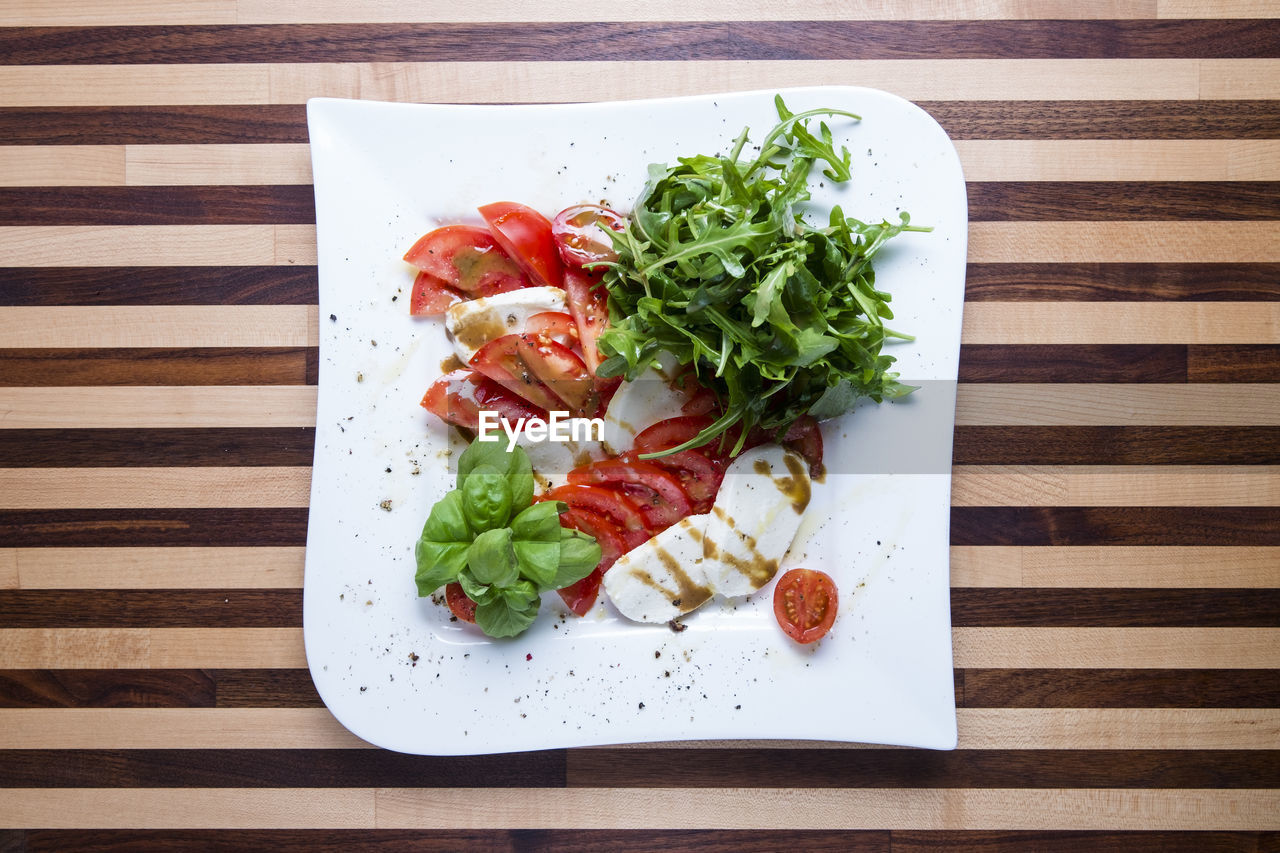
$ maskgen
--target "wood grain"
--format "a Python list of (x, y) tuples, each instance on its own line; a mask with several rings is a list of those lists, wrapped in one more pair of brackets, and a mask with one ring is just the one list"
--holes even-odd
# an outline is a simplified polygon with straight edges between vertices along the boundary
[(309, 504), (311, 467), (234, 467), (132, 468), (78, 468), (0, 469), (0, 507), (22, 509), (81, 508), (213, 508), (225, 506), (250, 507), (305, 507)]
[[(92, 347), (14, 348), (0, 349), (0, 385), (30, 387), (177, 385), (315, 385), (318, 351), (311, 347), (255, 347), (122, 347), (104, 348)], [(38, 454), (38, 444), (30, 448)]]
[(108, 509), (0, 510), (0, 539), (9, 547), (119, 547), (124, 546), (177, 547), (203, 547), (224, 545), (232, 542), (251, 547), (299, 546), (305, 543), (308, 514), (305, 507), (271, 508), (224, 508), (211, 509)]
[[(1098, 588), (1280, 588), (1280, 549), (1261, 547), (1209, 546), (1153, 547), (1134, 546), (1086, 547), (952, 546), (951, 551), (951, 580), (953, 589), (975, 587)], [(24, 552), (18, 552), (17, 559), (21, 567)]]
[(169, 467), (304, 466), (312, 463), (315, 434), (315, 428), (216, 428), (212, 429), (80, 429), (73, 432), (59, 429), (37, 430), (0, 430), (0, 466), (31, 467), (151, 467), (160, 459)]
[(219, 667), (290, 668), (307, 666), (299, 628), (116, 628), (112, 629), (61, 628), (57, 629), (0, 629), (0, 669), (50, 669), (65, 668), (88, 669), (145, 668), (214, 668)]
[(988, 384), (962, 384), (959, 389), (956, 413), (956, 425), (1009, 425), (1042, 426), (1065, 425), (1096, 426), (1110, 425), (1217, 426), (1280, 425), (1280, 394), (1272, 384), (1240, 384), (1228, 386), (1205, 384), (1126, 384)]
[[(1280, 337), (1280, 304), (1193, 302), (1182, 303), (1120, 302), (1093, 303), (981, 302), (966, 306), (963, 322), (962, 340), (971, 344), (1010, 344), (1035, 345), (1208, 343), (1241, 344), (1275, 343)], [(971, 233), (983, 224), (971, 226)]]
[(299, 547), (260, 547), (226, 546), (157, 548), (135, 547), (102, 548), (88, 547), (65, 549), (47, 547), (0, 549), (0, 564), (11, 564), (15, 582), (9, 588), (36, 589), (185, 589), (212, 588), (301, 589), (303, 574), (303, 549)]
[[(1114, 466), (1081, 465), (981, 466), (955, 466), (952, 481), (952, 506), (1274, 506), (1280, 503), (1280, 470), (1267, 466), (1182, 466), (1174, 468), (1150, 465)], [(0, 469), (0, 483), (5, 474)]]
[(250, 265), (233, 267), (106, 267), (0, 268), (6, 286), (0, 292), (0, 304), (19, 306), (72, 306), (201, 305), (315, 305), (318, 300), (317, 267), (304, 265), (295, 267)]
[(1075, 302), (1120, 301), (1132, 302), (1145, 301), (1177, 302), (1194, 301), (1224, 302), (1229, 301), (1262, 302), (1280, 299), (1280, 265), (1270, 264), (1206, 263), (1077, 263), (1046, 265), (1015, 262), (988, 264), (970, 262), (966, 272), (966, 302), (1011, 301), (1066, 301)]
[(1280, 514), (1274, 507), (955, 507), (951, 510), (951, 545), (1030, 546), (1223, 546), (1280, 546)]
[(296, 427), (315, 428), (316, 390), (315, 386), (185, 386), (99, 387), (89, 386), (72, 388), (28, 388), (0, 387), (0, 428), (182, 428), (194, 426), (219, 428), (262, 427), (289, 428)]
[[(1267, 465), (1280, 463), (1280, 429), (1273, 427), (1046, 426), (961, 426), (956, 429), (953, 447), (953, 463), (959, 465), (975, 464), (998, 465), (1027, 464), (1067, 465), (1133, 465), (1138, 464), (1169, 465), (1224, 464)], [(5, 435), (0, 432), (0, 447)]]
[[(961, 157), (967, 182), (1045, 181), (1148, 182), (1188, 181), (1271, 181), (1277, 179), (1277, 142), (1270, 140), (996, 140), (957, 140), (956, 148)], [(1156, 218), (1142, 208), (1139, 199), (1134, 200), (1129, 217)]]

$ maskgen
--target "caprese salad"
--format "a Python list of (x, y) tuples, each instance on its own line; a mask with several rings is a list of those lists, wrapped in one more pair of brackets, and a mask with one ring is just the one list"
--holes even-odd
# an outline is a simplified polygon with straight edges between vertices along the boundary
[[(404, 256), (416, 272), (410, 303), (412, 314), (440, 318), (455, 355), (421, 400), (423, 408), (475, 438), (460, 461), (457, 488), (434, 507), (416, 549), (419, 594), (434, 595), (442, 586), (452, 614), (494, 636), (515, 636), (533, 623), (543, 590), (556, 589), (570, 611), (583, 616), (596, 604), (602, 586), (616, 610), (633, 621), (673, 624), (718, 595), (730, 599), (755, 593), (773, 581), (824, 468), (820, 420), (846, 412), (860, 396), (878, 400), (906, 393), (879, 347), (886, 337), (909, 337), (886, 329), (889, 295), (875, 288), (870, 258), (890, 237), (915, 228), (904, 213), (900, 223), (863, 224), (835, 209), (821, 228), (803, 218), (809, 171), (820, 161), (829, 180), (849, 180), (851, 160), (823, 122), (815, 135), (807, 125), (815, 116), (858, 118), (837, 110), (791, 114), (778, 98), (779, 121), (752, 159), (744, 159), (745, 129), (728, 156), (682, 158), (675, 166), (656, 168), (629, 216), (596, 204), (576, 204), (549, 218), (528, 205), (503, 201), (478, 208), (484, 224), (450, 224), (422, 236)], [(796, 568), (775, 585), (774, 610), (786, 635), (803, 644), (821, 638), (836, 617), (837, 593), (829, 575)], [(593, 423), (596, 434), (557, 443), (533, 440), (560, 414)], [(500, 423), (505, 437), (486, 433)]]

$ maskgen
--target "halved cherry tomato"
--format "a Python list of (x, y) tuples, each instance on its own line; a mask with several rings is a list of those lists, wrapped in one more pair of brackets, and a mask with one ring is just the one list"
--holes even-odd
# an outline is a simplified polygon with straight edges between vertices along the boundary
[(579, 357), (573, 351), (554, 340), (528, 334), (515, 334), (498, 337), (482, 346), (471, 359), (470, 366), (542, 409), (559, 410), (566, 407), (574, 416), (592, 416), (598, 409), (598, 399), (592, 377)]
[(459, 583), (453, 582), (446, 585), (445, 590), (446, 601), (451, 611), (459, 620), (475, 624), (476, 603), (467, 596)]
[(606, 229), (619, 233), (625, 230), (625, 219), (618, 213), (608, 208), (593, 204), (581, 204), (567, 208), (556, 215), (552, 223), (552, 230), (558, 244), (559, 254), (567, 267), (582, 267), (597, 263), (616, 260), (618, 256)]
[(515, 260), (536, 285), (563, 286), (563, 268), (550, 222), (545, 216), (528, 206), (512, 202), (497, 202), (479, 207), (479, 212), (485, 220), (493, 237), (508, 255)]
[(648, 540), (654, 533), (646, 527), (644, 518), (634, 505), (619, 493), (599, 486), (576, 485), (562, 485), (546, 493), (539, 499), (563, 501), (573, 510), (583, 509), (601, 515), (613, 523), (625, 542), (626, 550), (630, 550)]
[(411, 315), (416, 316), (441, 315), (452, 305), (462, 301), (466, 298), (462, 292), (448, 285), (442, 280), (424, 271), (420, 270), (415, 277), (411, 293), (410, 306)]
[(794, 569), (785, 573), (779, 580), (775, 588), (773, 601), (775, 615), (784, 632), (792, 639), (803, 644), (812, 643), (826, 634), (836, 618), (838, 599), (836, 587), (831, 577), (820, 571), (804, 569)]
[(480, 410), (497, 412), (501, 418), (514, 423), (521, 418), (547, 417), (547, 411), (533, 405), (499, 385), (491, 379), (470, 369), (460, 368), (439, 377), (428, 389), (420, 404), (447, 423), (475, 431), (479, 430), (479, 414)]
[(490, 232), (477, 226), (449, 225), (432, 231), (420, 238), (406, 254), (404, 260), (415, 267), (432, 275), (447, 285), (466, 292), (478, 291), (483, 296), (529, 285), (528, 281), (518, 265), (504, 253)]
[(606, 290), (600, 283), (603, 273), (593, 273), (570, 266), (565, 269), (564, 284), (569, 309), (578, 329), (584, 361), (594, 375), (602, 360), (596, 342), (600, 334), (608, 327), (609, 321)]
[(632, 499), (651, 530), (659, 531), (692, 514), (692, 505), (678, 477), (659, 466), (636, 459), (633, 454), (624, 454), (618, 458), (601, 460), (568, 472), (568, 483), (578, 485), (598, 485), (613, 486)]
[(585, 577), (571, 585), (557, 591), (568, 608), (578, 616), (585, 616), (595, 604), (602, 581), (603, 573), (598, 567)]
[(823, 455), (823, 439), (818, 423), (814, 418), (808, 415), (803, 415), (788, 430), (783, 439), (783, 444), (801, 454), (809, 464), (811, 478), (818, 479), (824, 474)]
[(547, 311), (531, 315), (526, 321), (524, 329), (525, 334), (546, 337), (556, 341), (564, 346), (572, 348), (578, 341), (577, 327), (572, 317), (567, 313), (555, 311)]

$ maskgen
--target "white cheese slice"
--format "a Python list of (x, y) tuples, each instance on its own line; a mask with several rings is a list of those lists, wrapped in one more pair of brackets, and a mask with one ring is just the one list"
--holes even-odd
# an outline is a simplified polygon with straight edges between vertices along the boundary
[(545, 312), (568, 312), (565, 292), (561, 287), (541, 286), (518, 289), (488, 297), (480, 297), (454, 304), (445, 312), (445, 329), (459, 359), (468, 365), (476, 352), (488, 342), (498, 337), (523, 331), (529, 318), (535, 314)]
[(649, 368), (632, 381), (622, 383), (610, 401), (604, 416), (604, 444), (611, 453), (618, 454), (632, 449), (635, 437), (647, 427), (666, 419), (680, 416), (687, 397), (685, 393), (672, 387), (672, 382), (679, 370), (675, 357), (664, 351), (659, 354), (657, 366)]
[(703, 530), (708, 522), (708, 515), (697, 515), (685, 518), (618, 559), (604, 575), (603, 584), (613, 604), (627, 618), (641, 622), (664, 623), (690, 612), (709, 600), (713, 593), (703, 569)]
[(775, 575), (797, 532), (810, 496), (811, 483), (807, 464), (799, 454), (775, 444), (768, 444), (746, 451), (734, 460), (727, 470), (710, 515), (703, 540), (703, 563), (708, 580), (717, 593), (727, 598), (750, 594), (765, 586)]

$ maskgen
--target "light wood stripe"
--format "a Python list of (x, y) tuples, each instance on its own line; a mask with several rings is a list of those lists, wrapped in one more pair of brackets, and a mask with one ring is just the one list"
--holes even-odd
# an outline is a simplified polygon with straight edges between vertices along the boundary
[[(1251, 344), (1280, 342), (1280, 303), (1148, 302), (972, 302), (964, 306), (962, 340), (968, 344), (1147, 344), (1184, 343)], [(971, 233), (981, 224), (973, 223)]]
[(40, 267), (59, 266), (175, 266), (312, 265), (316, 264), (315, 229), (313, 225), (145, 225), (137, 226), (0, 226), (0, 265)]
[[(311, 225), (141, 225), (133, 226), (0, 226), (0, 266), (187, 266), (316, 264), (315, 228)], [(968, 261), (976, 263), (1167, 262), (1280, 262), (1280, 222), (1245, 222), (974, 222), (969, 225)]]
[[(953, 587), (1154, 588), (1280, 588), (1280, 547), (1191, 546), (951, 546), (951, 582)], [(26, 583), (19, 555), (20, 581)]]
[(965, 177), (970, 182), (995, 181), (1213, 181), (1280, 180), (1280, 142), (1272, 140), (956, 140), (954, 144), (960, 156)]
[(583, 99), (581, 79), (593, 80), (593, 89), (622, 100), (830, 84), (853, 84), (886, 90), (912, 100), (1146, 100), (1214, 98), (1260, 99), (1277, 97), (1280, 62), (1270, 59), (925, 59), (921, 60), (779, 60), (379, 63), (302, 63), (69, 66), (12, 66), (0, 68), (0, 107), (113, 105), (299, 103), (320, 96), (409, 102), (494, 103), (576, 102)]
[[(1274, 466), (957, 466), (953, 469), (952, 506), (1275, 506), (1280, 504), (1280, 479)], [(179, 508), (254, 507), (306, 507), (310, 501), (310, 467), (194, 467), (24, 468), (0, 469), (0, 507), (11, 509)]]
[(461, 6), (436, 0), (315, 0), (299, 6), (261, 0), (131, 0), (125, 3), (98, 5), (68, 0), (17, 0), (0, 7), (0, 26), (36, 26), (178, 24), (394, 23), (543, 22), (763, 20), (859, 20), (1141, 19), (1155, 17), (1179, 18), (1272, 16), (1266, 0), (1236, 0), (1211, 4), (1144, 0), (1039, 0), (1033, 4), (1015, 0), (953, 0), (949, 2), (873, 0), (783, 0), (765, 5), (658, 0), (628, 7), (607, 5), (587, 7), (564, 0), (551, 0), (534, 5), (508, 0)]
[(1261, 426), (1280, 425), (1280, 385), (1270, 384), (1211, 385), (1205, 384), (1016, 384), (980, 383), (959, 385), (956, 413), (956, 425), (1086, 425)]
[(0, 428), (116, 428), (241, 427), (310, 427), (316, 424), (316, 386), (162, 386), (92, 387), (0, 387)]
[(1073, 668), (1244, 669), (1280, 667), (1280, 629), (1269, 628), (1003, 628), (953, 628), (953, 653), (955, 666), (962, 668)]
[(200, 467), (22, 468), (0, 469), (0, 507), (9, 509), (96, 508), (213, 508), (228, 506), (252, 508), (279, 507), (305, 507), (309, 504), (311, 467), (238, 466), (234, 467)]
[[(959, 385), (956, 415), (957, 425), (1131, 425), (1222, 426), (1280, 425), (1280, 386), (1273, 384), (1210, 385), (1206, 384), (1091, 384), (981, 383)], [(317, 389), (313, 386), (170, 386), (88, 387), (0, 387), (0, 428), (314, 427)]]
[(301, 628), (58, 628), (0, 629), (0, 668), (17, 669), (247, 668), (307, 668)]
[(0, 587), (27, 589), (212, 589), (258, 588), (298, 589), (303, 585), (303, 547), (41, 547), (0, 549)]
[[(955, 140), (967, 181), (1280, 181), (1280, 142), (1273, 140)], [(222, 144), (95, 146), (0, 146), (0, 186), (65, 186), (292, 185), (309, 184), (312, 180), (309, 147), (305, 144)]]
[(1209, 2), (1202, 0), (1157, 0), (1157, 17), (1162, 19), (1185, 18), (1273, 18), (1280, 17), (1280, 5), (1274, 0), (1213, 0)]
[(203, 347), (317, 347), (319, 340), (317, 307), (312, 305), (239, 305), (113, 306), (0, 306), (0, 348), (148, 347), (194, 348)]
[[(0, 749), (345, 749), (373, 747), (345, 729), (326, 708), (286, 708), (162, 709), (137, 708), (55, 709), (0, 709)], [(959, 709), (957, 713), (960, 750), (1088, 749), (1275, 750), (1280, 736), (1280, 711), (1273, 709)], [(869, 748), (867, 744), (762, 740), (748, 742), (762, 748)], [(721, 741), (715, 745), (743, 747), (745, 742)], [(708, 748), (696, 743), (673, 745), (679, 748)], [(654, 748), (653, 744), (636, 744), (634, 748)]]
[(1215, 466), (1211, 465), (1155, 466), (962, 465), (953, 467), (952, 506), (1274, 506), (1280, 503), (1280, 469), (1275, 466)]
[(1174, 262), (1280, 262), (1280, 222), (1085, 222), (971, 222), (969, 228), (968, 260), (977, 263)]
[[(963, 668), (1209, 668), (1232, 669), (1280, 668), (1280, 628), (953, 628), (955, 666)], [(57, 669), (188, 668), (306, 668), (301, 628), (103, 628), (0, 629), (0, 669), (42, 668)]]

